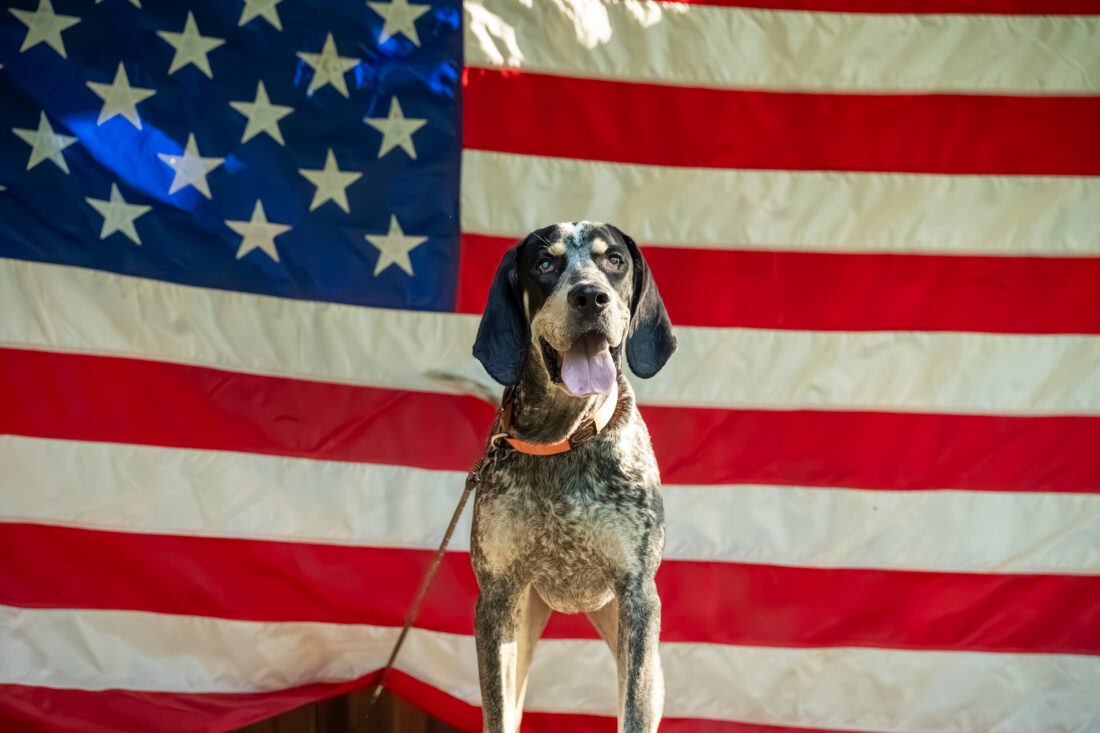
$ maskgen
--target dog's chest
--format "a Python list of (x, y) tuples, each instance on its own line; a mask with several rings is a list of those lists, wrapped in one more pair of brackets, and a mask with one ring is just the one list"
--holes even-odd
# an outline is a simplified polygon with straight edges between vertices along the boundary
[(502, 476), (496, 487), (479, 496), (477, 525), (479, 560), (493, 574), (520, 575), (520, 581), (532, 583), (546, 601), (558, 611), (569, 612), (596, 610), (609, 600), (616, 580), (640, 572), (663, 543), (657, 484), (641, 483), (591, 467), (589, 471), (525, 473)]

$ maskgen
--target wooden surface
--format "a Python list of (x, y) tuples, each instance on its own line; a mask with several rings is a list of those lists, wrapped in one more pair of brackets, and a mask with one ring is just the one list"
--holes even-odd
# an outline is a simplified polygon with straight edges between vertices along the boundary
[(387, 690), (382, 695), (369, 720), (363, 720), (369, 696), (365, 691), (355, 692), (299, 707), (273, 718), (240, 729), (237, 733), (459, 733), (459, 730), (419, 710)]

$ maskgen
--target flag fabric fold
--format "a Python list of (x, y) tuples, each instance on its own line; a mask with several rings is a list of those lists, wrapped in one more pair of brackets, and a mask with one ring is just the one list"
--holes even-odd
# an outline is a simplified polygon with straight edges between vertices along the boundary
[[(470, 354), (477, 323), (499, 257), (528, 231), (554, 221), (611, 221), (642, 244), (682, 348), (653, 380), (633, 379), (664, 479), (669, 541), (660, 574), (666, 731), (927, 733), (1100, 730), (1100, 125), (1100, 5), (1093, 0), (707, 1), (523, 0), (187, 0), (13, 0), (0, 18), (0, 728), (31, 731), (225, 731), (371, 682), (384, 662), (486, 435), (500, 391)], [(466, 731), (481, 727), (466, 515), (388, 682), (396, 693)], [(615, 662), (585, 619), (555, 614), (535, 655), (523, 729), (542, 733), (615, 730)]]

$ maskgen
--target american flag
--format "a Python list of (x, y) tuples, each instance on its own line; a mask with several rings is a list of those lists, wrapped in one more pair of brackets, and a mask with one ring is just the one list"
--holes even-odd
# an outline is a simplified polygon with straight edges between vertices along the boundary
[[(219, 731), (369, 683), (385, 660), (486, 434), (500, 393), (469, 351), (491, 277), (503, 252), (529, 230), (555, 221), (589, 219), (614, 222), (641, 243), (678, 333), (680, 350), (656, 379), (634, 382), (664, 478), (669, 542), (660, 574), (666, 731), (931, 733), (1100, 731), (1100, 2), (1090, 0), (723, 0), (674, 2), (579, 0), (10, 0), (0, 18), (0, 671), (0, 730)], [(466, 730), (480, 729), (467, 514), (388, 684), (399, 695)], [(615, 730), (616, 691), (612, 657), (583, 617), (555, 615), (535, 656), (523, 726), (537, 732)]]

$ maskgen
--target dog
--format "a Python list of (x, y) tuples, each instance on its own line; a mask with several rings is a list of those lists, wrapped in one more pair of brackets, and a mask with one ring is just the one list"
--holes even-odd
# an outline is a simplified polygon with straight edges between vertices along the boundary
[(472, 351), (489, 374), (507, 388), (484, 458), (481, 484), (475, 496), (470, 555), (479, 587), (474, 617), (485, 732), (512, 733), (519, 728), (533, 651), (552, 611), (586, 614), (611, 649), (617, 664), (619, 731), (655, 732), (663, 710), (664, 687), (658, 652), (661, 607), (654, 580), (664, 547), (664, 519), (659, 474), (648, 431), (637, 409), (632, 389), (620, 370), (623, 352), (634, 375), (647, 379), (658, 372), (677, 348), (671, 322), (637, 243), (614, 226), (590, 222), (555, 224), (535, 231), (505, 254), (494, 277)]

